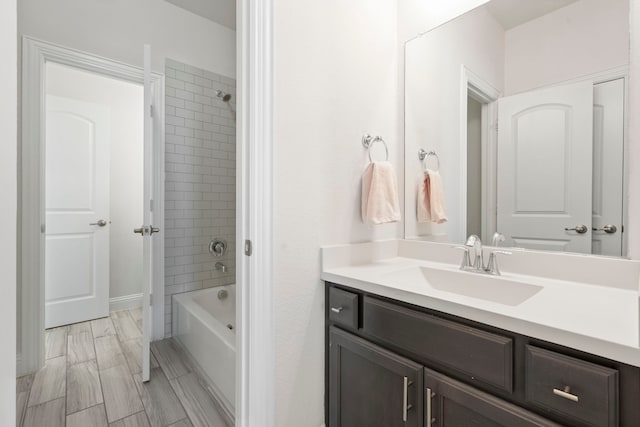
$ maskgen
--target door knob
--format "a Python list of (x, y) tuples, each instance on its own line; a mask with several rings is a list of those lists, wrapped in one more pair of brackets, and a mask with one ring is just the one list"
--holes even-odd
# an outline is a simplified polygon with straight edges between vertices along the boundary
[(601, 228), (593, 228), (593, 231), (604, 231), (604, 232), (609, 234), (613, 234), (617, 232), (617, 227), (614, 225), (606, 225)]
[(100, 219), (95, 223), (91, 223), (88, 225), (96, 225), (100, 227), (103, 227), (107, 225), (107, 221), (102, 219)]
[(159, 228), (151, 226), (150, 229), (150, 235), (154, 235), (152, 234), (157, 233), (161, 230)]
[(575, 231), (579, 234), (583, 234), (587, 232), (588, 231), (588, 227), (585, 225), (579, 225), (573, 228), (564, 228), (565, 231)]
[(144, 235), (145, 233), (145, 227), (141, 227), (139, 228), (135, 228), (133, 231), (134, 233)]

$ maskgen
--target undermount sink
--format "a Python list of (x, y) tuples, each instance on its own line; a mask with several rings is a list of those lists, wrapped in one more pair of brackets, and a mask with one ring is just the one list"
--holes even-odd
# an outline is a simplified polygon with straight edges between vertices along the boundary
[(484, 300), (511, 306), (516, 306), (524, 302), (539, 292), (544, 287), (536, 285), (511, 280), (498, 276), (494, 276), (456, 270), (437, 269), (424, 267), (411, 267), (384, 275), (391, 280), (414, 283), (422, 283), (436, 290)]

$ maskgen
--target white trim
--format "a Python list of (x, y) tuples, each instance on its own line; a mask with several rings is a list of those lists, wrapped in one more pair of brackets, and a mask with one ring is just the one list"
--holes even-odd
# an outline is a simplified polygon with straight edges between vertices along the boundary
[[(272, 252), (272, 203), (273, 97), (273, 40), (272, 36), (273, 0), (260, 1), (242, 0), (238, 2), (238, 61), (237, 184), (237, 285), (237, 348), (236, 427), (273, 427), (275, 423), (275, 336), (273, 328), (272, 297), (273, 291)], [(254, 253), (249, 257), (244, 254), (243, 243), (247, 239), (252, 239)]]
[(137, 293), (118, 297), (114, 297), (109, 299), (109, 312), (130, 309), (142, 306), (143, 294), (141, 293)]
[[(22, 272), (22, 310), (21, 323), (22, 341), (20, 375), (36, 371), (44, 365), (44, 235), (41, 231), (44, 223), (44, 178), (42, 173), (44, 162), (44, 143), (43, 122), (44, 118), (45, 62), (50, 61), (136, 83), (143, 84), (143, 70), (126, 64), (23, 36), (22, 97), (22, 185), (21, 189), (22, 199), (22, 262), (20, 267)], [(161, 337), (164, 333), (164, 301), (156, 302), (157, 296), (164, 296), (164, 260), (162, 247), (164, 239), (154, 239), (154, 271), (162, 271), (154, 280), (154, 312), (159, 311), (161, 321), (156, 323), (158, 316), (154, 316), (153, 330)], [(164, 159), (164, 132), (154, 133), (154, 150), (163, 152), (156, 154), (156, 159)], [(162, 178), (154, 188), (154, 198), (161, 208), (164, 197), (164, 182)], [(164, 80), (162, 75), (154, 73), (152, 77), (155, 93), (163, 95)], [(155, 99), (158, 112), (157, 126), (163, 130), (164, 97)], [(156, 177), (164, 175), (164, 160), (154, 165)], [(157, 224), (164, 224), (164, 212), (159, 209)]]
[(17, 353), (16, 358), (16, 376), (19, 377), (21, 372), (22, 372), (22, 353)]
[[(491, 123), (497, 122), (497, 109), (486, 106), (500, 98), (500, 91), (474, 73), (463, 64), (461, 68), (460, 101), (459, 115), (460, 119), (460, 132), (459, 143), (460, 169), (459, 218), (459, 228), (457, 236), (451, 236), (451, 241), (465, 241), (467, 237), (466, 225), (467, 221), (467, 118), (468, 98), (469, 94), (475, 99), (483, 104), (483, 121), (486, 113), (487, 123), (483, 122), (482, 129), (483, 153), (483, 162), (490, 159), (492, 154), (491, 145), (496, 143), (491, 134)], [(483, 178), (487, 178), (487, 192), (483, 191), (482, 202), (484, 207), (491, 196), (492, 181), (490, 173), (485, 176), (483, 171)], [(484, 219), (482, 225), (483, 230), (488, 229)]]

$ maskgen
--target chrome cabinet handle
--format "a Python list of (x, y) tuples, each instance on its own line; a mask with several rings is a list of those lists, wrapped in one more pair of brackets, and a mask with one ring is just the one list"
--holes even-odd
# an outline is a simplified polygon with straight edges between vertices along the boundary
[(402, 416), (403, 422), (406, 422), (408, 417), (408, 411), (412, 409), (412, 404), (411, 406), (408, 402), (408, 387), (412, 385), (414, 383), (408, 379), (409, 378), (405, 376), (403, 380), (403, 412)]
[(341, 306), (339, 307), (331, 307), (331, 311), (338, 314), (342, 312), (345, 309)]
[(96, 225), (100, 227), (103, 227), (107, 225), (107, 221), (102, 219), (101, 219), (94, 223), (90, 223), (89, 225)]
[(426, 427), (431, 427), (434, 422), (435, 422), (435, 418), (432, 417), (432, 398), (436, 396), (435, 395), (430, 388), (425, 389), (427, 390), (426, 413)]
[(609, 234), (613, 234), (617, 232), (617, 227), (614, 225), (608, 224), (610, 225), (606, 225), (601, 228), (593, 228), (593, 231), (604, 231), (604, 232)]
[(555, 395), (556, 395), (572, 401), (574, 402), (578, 402), (580, 398), (576, 395), (570, 393), (570, 387), (565, 385), (564, 390), (560, 390), (556, 388), (553, 389), (554, 396)]
[(565, 227), (564, 230), (567, 231), (575, 231), (579, 234), (582, 234), (587, 233), (588, 229), (589, 228), (585, 225), (578, 225), (578, 226), (571, 228), (569, 228)]

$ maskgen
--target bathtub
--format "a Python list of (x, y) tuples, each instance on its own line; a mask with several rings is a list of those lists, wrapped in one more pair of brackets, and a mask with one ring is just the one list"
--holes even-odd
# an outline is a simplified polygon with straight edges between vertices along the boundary
[[(235, 345), (235, 313), (236, 291), (235, 285), (228, 285), (173, 295), (172, 316), (173, 336), (181, 344), (198, 366), (209, 382), (213, 393), (229, 416), (233, 417), (235, 405), (235, 360), (236, 356)], [(223, 299), (219, 297), (223, 291), (228, 295)]]

